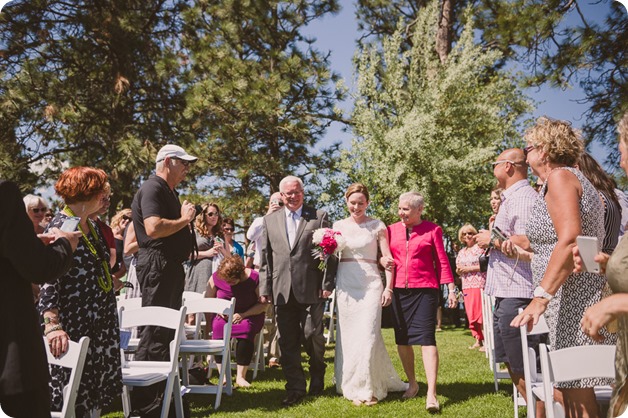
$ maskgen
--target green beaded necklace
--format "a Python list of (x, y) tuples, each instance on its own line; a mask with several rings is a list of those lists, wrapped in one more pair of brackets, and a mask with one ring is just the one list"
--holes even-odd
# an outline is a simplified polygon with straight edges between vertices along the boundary
[[(111, 291), (112, 287), (112, 279), (109, 270), (109, 266), (107, 262), (104, 258), (100, 256), (94, 245), (91, 242), (79, 224), (78, 227), (82, 234), (83, 240), (89, 250), (101, 263), (103, 272), (106, 279), (106, 283), (102, 276), (98, 276), (97, 278), (99, 286), (106, 292)], [(90, 233), (95, 240), (98, 241), (98, 237), (95, 230), (91, 224), (88, 219), (87, 223)], [(63, 210), (68, 216), (76, 217), (76, 216), (72, 210), (66, 205)]]

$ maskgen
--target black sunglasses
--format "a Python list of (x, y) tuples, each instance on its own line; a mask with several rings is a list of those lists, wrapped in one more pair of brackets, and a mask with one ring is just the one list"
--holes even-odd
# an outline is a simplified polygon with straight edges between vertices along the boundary
[(46, 212), (49, 209), (45, 208), (31, 208), (31, 209), (33, 212), (34, 213)]
[(528, 158), (527, 157), (530, 151), (537, 147), (534, 145), (530, 145), (523, 148), (524, 157)]
[(234, 228), (226, 227), (224, 227), (223, 230), (226, 231), (233, 232), (234, 230)]
[(211, 217), (214, 216), (218, 216), (218, 213), (216, 212), (205, 212), (206, 215)]

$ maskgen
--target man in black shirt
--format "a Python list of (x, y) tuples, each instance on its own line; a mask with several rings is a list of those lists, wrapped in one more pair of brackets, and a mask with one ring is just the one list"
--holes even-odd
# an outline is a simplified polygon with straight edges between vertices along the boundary
[[(185, 276), (182, 264), (189, 256), (193, 247), (193, 236), (189, 226), (195, 215), (195, 206), (186, 200), (181, 204), (174, 188), (183, 180), (188, 172), (190, 164), (196, 162), (197, 158), (186, 153), (184, 149), (176, 145), (168, 144), (161, 148), (156, 159), (156, 175), (149, 178), (137, 192), (132, 203), (133, 221), (139, 248), (136, 271), (142, 294), (142, 306), (160, 306), (177, 309), (181, 307)], [(174, 336), (174, 331), (158, 327), (143, 327), (136, 356), (137, 360), (163, 361), (169, 359), (169, 343)], [(133, 398), (139, 400), (136, 406), (147, 412), (144, 405), (147, 394), (141, 396), (138, 392)], [(160, 403), (157, 399), (152, 405), (148, 406), (149, 410), (156, 409)]]

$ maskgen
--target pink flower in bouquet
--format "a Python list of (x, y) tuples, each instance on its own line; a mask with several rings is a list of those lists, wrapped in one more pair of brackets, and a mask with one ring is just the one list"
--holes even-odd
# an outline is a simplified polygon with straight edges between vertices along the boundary
[(320, 270), (324, 270), (328, 259), (330, 255), (334, 255), (338, 257), (346, 245), (346, 241), (340, 232), (329, 228), (322, 228), (315, 231), (313, 235), (313, 240), (314, 248), (312, 251), (313, 256), (322, 259), (318, 267)]

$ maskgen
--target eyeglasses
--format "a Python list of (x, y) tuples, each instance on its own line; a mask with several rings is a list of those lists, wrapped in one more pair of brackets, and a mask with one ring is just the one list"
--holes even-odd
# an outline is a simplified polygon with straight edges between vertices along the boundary
[(465, 236), (473, 236), (476, 235), (472, 232), (464, 232), (460, 235)]
[(536, 145), (529, 145), (524, 148), (523, 149), (524, 157), (528, 158), (527, 157), (530, 151), (531, 151), (536, 148)]
[(218, 213), (216, 212), (206, 212), (205, 214), (210, 217), (217, 216), (218, 216)]
[(304, 191), (300, 190), (298, 191), (291, 192), (285, 193), (286, 192), (281, 192), (282, 195), (285, 196), (289, 197), (298, 196), (304, 193), (302, 192)]
[(496, 161), (491, 163), (493, 166), (494, 167), (500, 164), (505, 163), (509, 163), (513, 165), (516, 165), (521, 164), (521, 163), (510, 160), (498, 160)]
[(45, 208), (31, 208), (32, 212), (36, 214), (41, 212), (45, 212), (49, 209)]
[(234, 228), (226, 227), (225, 228), (224, 226), (223, 231), (232, 232), (234, 231)]
[(172, 158), (172, 159), (180, 162), (183, 166), (188, 167), (189, 167), (192, 162), (190, 161), (184, 160), (177, 158)]

